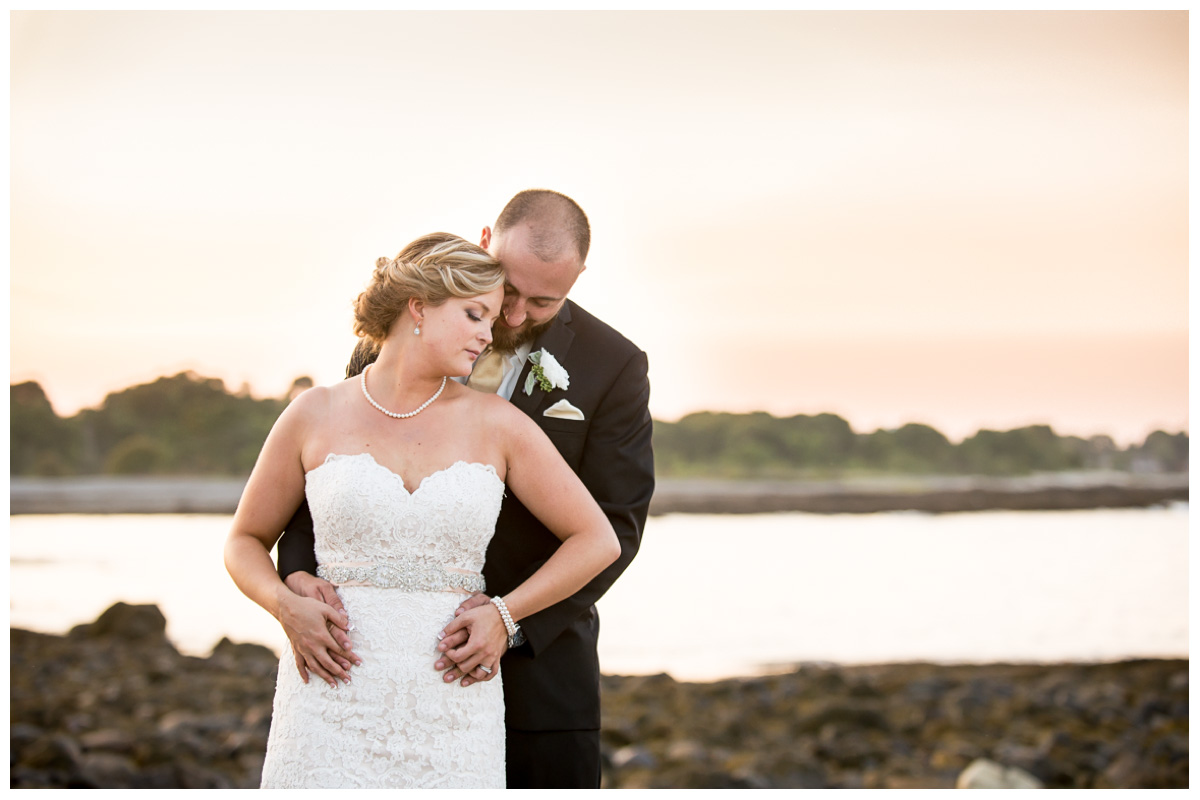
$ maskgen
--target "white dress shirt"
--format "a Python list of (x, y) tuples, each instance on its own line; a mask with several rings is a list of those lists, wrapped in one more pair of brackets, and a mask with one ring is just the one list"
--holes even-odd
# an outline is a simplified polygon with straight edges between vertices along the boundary
[(505, 371), (504, 376), (497, 390), (497, 394), (511, 401), (518, 379), (532, 349), (532, 341), (519, 347), (509, 358), (504, 367)]
[[(496, 393), (506, 399), (511, 400), (516, 388), (516, 384), (526, 361), (532, 350), (532, 341), (519, 347), (503, 364), (504, 374)], [(465, 384), (470, 376), (452, 378), (461, 383)]]

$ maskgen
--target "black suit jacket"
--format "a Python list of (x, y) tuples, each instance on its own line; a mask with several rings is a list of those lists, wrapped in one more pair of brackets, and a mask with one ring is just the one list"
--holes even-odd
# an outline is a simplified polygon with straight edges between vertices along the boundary
[[(615, 330), (568, 299), (553, 324), (535, 341), (534, 350), (544, 348), (562, 364), (570, 376), (570, 389), (545, 392), (536, 386), (530, 396), (523, 391), (530, 365), (527, 361), (511, 399), (543, 429), (610, 520), (622, 546), (618, 560), (572, 597), (519, 622), (529, 641), (507, 653), (501, 663), (506, 702), (506, 722), (509, 729), (535, 731), (599, 729), (600, 723), (599, 667), (596, 649), (600, 623), (594, 605), (630, 563), (638, 548), (654, 486), (647, 355)], [(489, 595), (506, 594), (535, 572), (561, 544), (516, 498), (506, 493), (483, 569)], [(316, 572), (311, 517), (304, 504), (290, 523), (279, 545), (279, 571), (283, 577), (297, 570)], [(544, 410), (564, 398), (584, 413), (584, 421), (545, 417)], [(348, 372), (355, 374), (365, 365), (363, 353), (357, 351)]]

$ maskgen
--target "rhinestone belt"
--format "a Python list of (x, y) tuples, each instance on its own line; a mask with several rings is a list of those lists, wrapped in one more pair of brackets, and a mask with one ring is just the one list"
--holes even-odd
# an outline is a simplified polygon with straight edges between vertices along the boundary
[(474, 572), (458, 571), (436, 566), (422, 566), (406, 563), (396, 565), (390, 564), (349, 565), (320, 565), (317, 570), (318, 576), (334, 584), (354, 584), (408, 591), (451, 591), (471, 593), (485, 591), (486, 585), (482, 575)]

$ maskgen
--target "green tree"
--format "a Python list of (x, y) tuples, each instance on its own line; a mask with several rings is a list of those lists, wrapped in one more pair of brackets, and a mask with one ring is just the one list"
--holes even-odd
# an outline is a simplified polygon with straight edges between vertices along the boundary
[[(1140, 445), (1120, 451), (1109, 436), (1059, 437), (1046, 425), (1037, 425), (1006, 431), (982, 430), (956, 446), (932, 426), (913, 423), (860, 436), (845, 419), (831, 413), (777, 418), (763, 411), (745, 414), (702, 412), (687, 415), (675, 423), (654, 421), (656, 468), (661, 476), (789, 479), (836, 476), (847, 470), (880, 473), (950, 473), (1008, 475), (1066, 469), (1188, 470), (1188, 433), (1154, 432)], [(13, 475), (111, 474), (248, 474), (273, 423), (288, 402), (313, 385), (309, 377), (296, 378), (284, 399), (253, 399), (247, 386), (232, 394), (221, 381), (187, 372), (109, 394), (98, 409), (85, 409), (69, 420), (58, 417), (39, 384), (31, 382), (10, 385), (10, 467)]]
[(152, 474), (163, 471), (169, 453), (162, 444), (143, 434), (133, 434), (120, 442), (109, 453), (105, 461), (105, 472), (110, 474), (129, 475), (139, 475)]
[(62, 475), (74, 472), (71, 466), (78, 459), (79, 443), (77, 426), (57, 415), (40, 385), (33, 381), (10, 385), (10, 471), (12, 475)]
[(1142, 465), (1154, 465), (1159, 471), (1178, 472), (1187, 472), (1189, 464), (1189, 436), (1185, 433), (1170, 434), (1159, 430), (1149, 434), (1141, 446), (1131, 449), (1131, 455)]
[(1040, 471), (1081, 469), (1085, 463), (1082, 454), (1066, 444), (1047, 425), (1036, 425), (1005, 431), (982, 430), (964, 441), (959, 448), (960, 464), (966, 472), (978, 474), (1017, 475)]
[(881, 429), (863, 437), (860, 442), (860, 463), (869, 469), (887, 472), (914, 474), (945, 473), (955, 471), (955, 448), (942, 433), (927, 425), (911, 423), (897, 429), (889, 430)]
[[(115, 468), (110, 456), (123, 442), (132, 441), (127, 447), (132, 455), (123, 453), (119, 464), (143, 463), (147, 472), (185, 474), (248, 474), (272, 424), (285, 405), (283, 400), (257, 400), (249, 396), (230, 394), (220, 379), (202, 377), (188, 371), (108, 395), (99, 409), (89, 416), (88, 424), (106, 470)], [(155, 443), (152, 458), (146, 441)]]

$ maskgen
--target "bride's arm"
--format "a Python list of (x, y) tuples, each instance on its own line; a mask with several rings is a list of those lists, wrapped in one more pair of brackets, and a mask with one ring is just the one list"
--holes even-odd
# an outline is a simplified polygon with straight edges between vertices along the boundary
[(268, 436), (239, 502), (224, 552), (225, 566), (240, 590), (280, 621), (298, 653), (302, 653), (307, 667), (335, 687), (334, 675), (348, 681), (346, 671), (329, 656), (331, 652), (346, 658), (356, 658), (343, 651), (329, 633), (326, 623), (331, 621), (343, 627), (348, 623), (333, 608), (319, 601), (297, 596), (282, 583), (270, 556), (270, 551), (295, 509), (303, 499), (305, 479), (301, 455), (303, 441), (327, 389), (314, 389), (301, 395), (282, 413)]
[[(493, 408), (504, 417), (491, 429), (503, 431), (507, 487), (562, 543), (553, 554), (535, 573), (502, 599), (515, 623), (574, 594), (619, 557), (621, 549), (611, 523), (541, 429), (523, 413), (506, 403)], [(442, 632), (445, 637), (463, 628), (471, 632), (467, 643), (446, 653), (465, 675), (480, 664), (494, 669), (504, 649), (506, 635), (500, 612), (491, 602), (458, 615)]]

